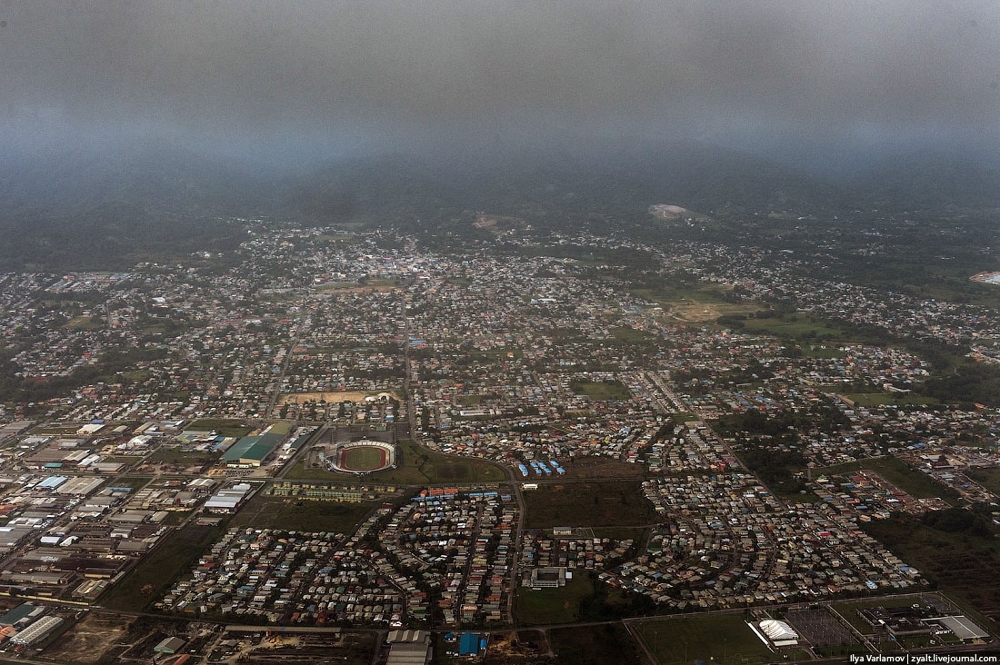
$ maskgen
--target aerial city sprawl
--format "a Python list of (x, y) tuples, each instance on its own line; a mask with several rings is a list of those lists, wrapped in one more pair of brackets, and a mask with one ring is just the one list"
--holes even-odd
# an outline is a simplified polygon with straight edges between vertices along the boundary
[(808, 665), (1000, 663), (1000, 3), (993, 0), (726, 0), (544, 0), (270, 0), (205, 2), (0, 0), (0, 665)]
[[(442, 250), (398, 229), (350, 230), (235, 220), (246, 237), (232, 253), (197, 252), (165, 261), (141, 261), (123, 272), (7, 273), (2, 276), (2, 327), (8, 373), (3, 388), (3, 553), (0, 588), (6, 649), (60, 660), (90, 639), (106, 646), (96, 657), (141, 662), (175, 653), (215, 662), (395, 661), (401, 654), (507, 662), (546, 662), (594, 631), (628, 659), (667, 659), (659, 633), (723, 630), (746, 658), (816, 658), (928, 648), (962, 652), (992, 644), (997, 594), (977, 580), (1000, 566), (990, 548), (997, 513), (999, 404), (963, 399), (938, 369), (951, 358), (989, 368), (1000, 332), (987, 300), (937, 298), (919, 288), (902, 293), (840, 281), (818, 266), (839, 257), (800, 249), (823, 247), (824, 224), (791, 223), (788, 247), (554, 232), (477, 215), (471, 233)], [(714, 223), (689, 217), (677, 229)], [(691, 638), (691, 650), (720, 648)]]

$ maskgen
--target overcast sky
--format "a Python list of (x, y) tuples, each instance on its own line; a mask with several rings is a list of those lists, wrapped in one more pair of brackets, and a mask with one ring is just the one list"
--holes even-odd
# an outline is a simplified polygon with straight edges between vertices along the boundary
[(990, 147), (1000, 146), (1000, 2), (893, 0), (752, 1), (476, 0), (148, 0), (0, 0), (0, 139), (15, 147), (104, 140), (111, 134), (164, 136), (191, 143), (269, 152), (382, 148), (433, 139), (515, 142), (549, 137), (569, 141), (579, 136), (697, 138), (735, 146), (907, 144), (954, 141)]

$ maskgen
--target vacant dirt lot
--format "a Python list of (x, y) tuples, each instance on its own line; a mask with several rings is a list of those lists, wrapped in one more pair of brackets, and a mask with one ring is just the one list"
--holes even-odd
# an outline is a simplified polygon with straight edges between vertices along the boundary
[(59, 643), (46, 651), (45, 657), (62, 662), (71, 661), (87, 663), (97, 662), (107, 649), (120, 642), (125, 635), (131, 622), (131, 618), (120, 615), (90, 613), (71, 629), (65, 633)]
[[(363, 402), (367, 396), (376, 396), (382, 393), (377, 393), (357, 391), (333, 391), (331, 392), (321, 392), (301, 393), (286, 395), (282, 396), (279, 400), (279, 404), (286, 404), (290, 403), (299, 404), (310, 401), (316, 402), (325, 401), (328, 403), (339, 403), (344, 401), (357, 402)], [(400, 399), (393, 393), (389, 393), (394, 395), (396, 399)]]

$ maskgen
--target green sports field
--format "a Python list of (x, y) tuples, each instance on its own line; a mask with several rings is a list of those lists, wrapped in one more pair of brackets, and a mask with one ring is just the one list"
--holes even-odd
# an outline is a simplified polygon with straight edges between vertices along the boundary
[(369, 471), (381, 468), (385, 463), (387, 452), (381, 449), (373, 447), (362, 446), (360, 447), (350, 448), (342, 453), (342, 464), (347, 468), (354, 471)]
[(658, 620), (644, 621), (636, 624), (636, 628), (648, 647), (656, 656), (660, 665), (682, 665), (699, 661), (723, 663), (737, 663), (749, 665), (784, 660), (786, 655), (793, 663), (806, 654), (798, 650), (781, 650), (779, 654), (773, 653), (753, 632), (747, 625), (742, 613), (727, 613), (708, 616), (687, 616)]

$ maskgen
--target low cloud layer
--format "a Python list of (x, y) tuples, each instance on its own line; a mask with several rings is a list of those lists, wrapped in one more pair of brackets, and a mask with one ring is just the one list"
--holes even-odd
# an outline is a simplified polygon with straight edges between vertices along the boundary
[(736, 144), (957, 140), (997, 146), (1000, 129), (1000, 6), (995, 2), (850, 1), (826, 2), (753, 2), (428, 0), (127, 1), (7, 0), (0, 3), (0, 110), (6, 139), (23, 143), (153, 132), (216, 145), (294, 145), (385, 146), (430, 136), (462, 139), (585, 135), (653, 137), (695, 136)]

